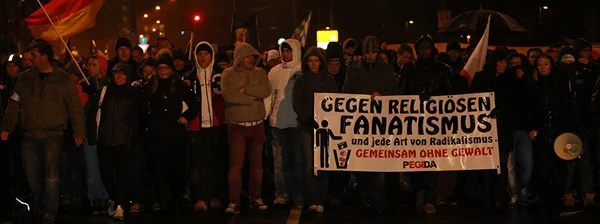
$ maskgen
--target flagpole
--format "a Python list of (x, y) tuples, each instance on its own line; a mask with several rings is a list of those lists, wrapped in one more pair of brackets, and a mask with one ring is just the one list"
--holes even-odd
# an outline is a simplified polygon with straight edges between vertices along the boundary
[(190, 60), (191, 62), (192, 58), (192, 54), (194, 54), (193, 49), (193, 38), (194, 34), (192, 31), (191, 34), (190, 40), (188, 44), (189, 44), (189, 50), (188, 48), (189, 53), (188, 56), (188, 60)]
[(43, 5), (40, 0), (37, 0), (38, 3), (40, 7), (43, 11), (47, 18), (50, 22), (53, 28), (57, 34), (63, 44), (66, 48), (67, 51), (71, 57), (71, 58), (80, 72), (81, 72), (82, 76), (87, 84), (90, 85), (90, 83), (83, 71), (77, 62), (77, 61), (73, 55), (67, 44), (60, 33), (56, 27), (54, 23), (47, 12), (43, 6)]

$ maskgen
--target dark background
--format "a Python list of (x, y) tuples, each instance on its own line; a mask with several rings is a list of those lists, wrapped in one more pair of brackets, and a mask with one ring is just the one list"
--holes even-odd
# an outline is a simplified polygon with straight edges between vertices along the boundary
[[(373, 34), (390, 43), (413, 42), (424, 33), (433, 34), (435, 40), (441, 42), (454, 38), (437, 34), (437, 11), (441, 9), (450, 10), (453, 17), (468, 10), (489, 9), (505, 13), (520, 22), (530, 32), (506, 39), (510, 41), (490, 43), (514, 46), (544, 46), (569, 38), (583, 37), (597, 43), (600, 32), (597, 25), (600, 20), (598, 13), (599, 1), (589, 2), (577, 0), (437, 0), (107, 0), (96, 18), (96, 26), (72, 38), (72, 43), (80, 49), (89, 49), (89, 39), (94, 39), (100, 49), (108, 48), (110, 54), (114, 54), (114, 43), (118, 36), (126, 36), (136, 43), (140, 33), (150, 38), (150, 44), (154, 44), (161, 30), (176, 46), (185, 47), (190, 37), (190, 31), (194, 32), (194, 42), (205, 40), (222, 45), (230, 44), (230, 29), (234, 7), (237, 15), (247, 18), (256, 12), (261, 49), (276, 44), (279, 38), (289, 38), (293, 31), (312, 9), (312, 16), (307, 45), (316, 45), (315, 31), (327, 27), (339, 30), (339, 42), (350, 37), (360, 39), (366, 35)], [(20, 0), (0, 0), (4, 10), (0, 14), (0, 30), (8, 30), (0, 34), (6, 39), (18, 40), (26, 44), (31, 40), (19, 6)], [(193, 15), (200, 15), (201, 19), (198, 23), (193, 21)], [(549, 10), (543, 10), (540, 18), (540, 7), (544, 5), (548, 6)], [(405, 25), (408, 20), (415, 21), (406, 29)], [(161, 5), (161, 11), (154, 10), (155, 5)], [(157, 19), (161, 21), (162, 29), (155, 23)], [(143, 13), (148, 13), (150, 18), (143, 18)], [(152, 27), (160, 28), (155, 32), (151, 31)], [(464, 36), (460, 41), (467, 42)], [(84, 54), (88, 52), (79, 50)]]

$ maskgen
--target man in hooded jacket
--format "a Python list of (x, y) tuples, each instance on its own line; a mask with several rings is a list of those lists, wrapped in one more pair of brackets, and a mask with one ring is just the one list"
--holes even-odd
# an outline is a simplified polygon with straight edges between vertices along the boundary
[(188, 127), (192, 148), (193, 180), (196, 194), (198, 199), (195, 205), (195, 211), (206, 211), (208, 207), (207, 204), (210, 200), (211, 207), (220, 207), (220, 197), (222, 196), (219, 189), (223, 189), (224, 178), (219, 178), (225, 176), (223, 165), (225, 161), (224, 154), (225, 149), (223, 147), (226, 133), (225, 126), (225, 102), (222, 95), (220, 83), (221, 81), (221, 74), (216, 72), (213, 68), (215, 51), (211, 44), (204, 40), (196, 45), (194, 59), (195, 68), (187, 75), (185, 83), (189, 85), (200, 105), (200, 113), (191, 122)]
[(292, 102), (292, 92), (295, 80), (301, 72), (301, 44), (298, 40), (292, 39), (287, 39), (280, 45), (279, 52), (281, 56), (282, 63), (272, 68), (268, 74), (272, 89), (270, 96), (265, 99), (265, 103), (270, 126), (273, 134), (272, 146), (273, 150), (275, 186), (276, 188), (274, 204), (286, 204), (288, 193), (297, 204), (302, 202), (302, 178), (302, 153), (298, 146), (296, 136), (296, 114), (293, 109)]

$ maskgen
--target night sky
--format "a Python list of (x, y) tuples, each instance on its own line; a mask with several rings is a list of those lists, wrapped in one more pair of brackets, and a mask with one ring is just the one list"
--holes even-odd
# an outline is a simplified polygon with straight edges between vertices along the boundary
[[(569, 38), (582, 37), (595, 41), (599, 28), (591, 29), (600, 16), (594, 17), (594, 10), (598, 11), (598, 3), (584, 4), (577, 0), (566, 1), (514, 0), (418, 0), (414, 1), (396, 0), (296, 0), (296, 19), (293, 18), (293, 0), (235, 0), (237, 14), (245, 18), (258, 9), (258, 25), (262, 49), (276, 44), (277, 39), (281, 37), (288, 38), (299, 23), (308, 15), (308, 11), (312, 9), (313, 15), (310, 26), (308, 45), (314, 45), (316, 41), (315, 31), (329, 26), (339, 31), (340, 42), (349, 37), (360, 39), (366, 35), (373, 34), (388, 42), (413, 42), (424, 33), (436, 34), (437, 30), (437, 10), (444, 8), (451, 11), (453, 17), (463, 12), (481, 8), (495, 10), (510, 15), (530, 31), (525, 37), (510, 44), (517, 45), (546, 45), (559, 40), (562, 35)], [(165, 26), (165, 34), (178, 46), (185, 46), (190, 35), (181, 35), (180, 30), (190, 30), (195, 32), (195, 41), (206, 40), (224, 45), (230, 44), (230, 28), (233, 9), (233, 0), (133, 0), (135, 5), (134, 11), (137, 17), (139, 32), (145, 23), (153, 23), (158, 17)], [(97, 17), (97, 26), (74, 39), (84, 39), (93, 35), (101, 44), (103, 39), (115, 39), (116, 33), (110, 13), (104, 8)], [(538, 24), (539, 16), (539, 7), (543, 5), (548, 5), (551, 9), (543, 11), (542, 24)], [(194, 26), (192, 18), (198, 13), (203, 19)], [(152, 14), (155, 5), (161, 5), (161, 14)], [(150, 12), (153, 18), (146, 20), (140, 19), (145, 12)], [(415, 24), (409, 25), (408, 34), (404, 23), (409, 20), (414, 20)], [(437, 41), (443, 41), (443, 37), (434, 35)], [(150, 37), (150, 44), (154, 44), (156, 39)], [(108, 0), (112, 2), (124, 0)], [(132, 32), (131, 39), (135, 38)]]

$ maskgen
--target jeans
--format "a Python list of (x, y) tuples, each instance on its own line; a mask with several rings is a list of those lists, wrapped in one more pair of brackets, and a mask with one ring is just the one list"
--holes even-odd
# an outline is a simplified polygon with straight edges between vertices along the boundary
[(303, 200), (302, 194), (303, 184), (303, 168), (305, 159), (304, 157), (304, 153), (297, 139), (297, 128), (291, 128), (281, 129), (273, 127), (272, 129), (273, 137), (273, 152), (275, 171), (275, 176), (276, 196), (282, 196), (282, 194), (289, 194), (292, 200), (298, 204), (302, 204)]
[[(587, 131), (588, 129), (584, 127), (580, 127), (576, 134), (582, 139), (583, 149), (583, 153), (580, 157), (570, 161), (566, 161), (567, 170), (567, 174), (565, 182), (565, 194), (572, 193), (574, 189), (573, 188), (573, 184), (574, 180), (579, 179), (580, 181), (581, 193), (594, 193), (593, 187), (594, 187), (592, 162), (593, 158), (593, 151), (591, 151), (590, 139)], [(579, 178), (575, 178), (576, 172), (578, 169)]]
[(35, 139), (24, 137), (22, 147), (22, 156), (26, 174), (33, 195), (34, 207), (39, 214), (44, 214), (55, 215), (57, 211), (59, 203), (60, 165), (60, 156), (62, 148), (63, 136), (57, 136), (44, 139)]
[(83, 143), (83, 147), (84, 151), (86, 168), (86, 175), (87, 189), (88, 199), (92, 202), (96, 199), (108, 199), (109, 196), (103, 185), (100, 174), (99, 167), (97, 152), (97, 145), (90, 146), (87, 137)]
[(301, 126), (297, 128), (298, 138), (298, 142), (301, 148), (304, 153), (305, 161), (304, 169), (305, 185), (305, 198), (307, 205), (324, 205), (327, 196), (330, 176), (330, 172), (324, 171), (319, 171), (317, 176), (315, 176), (314, 169), (315, 169), (314, 160), (314, 132), (312, 127), (305, 127)]
[(261, 192), (263, 170), (262, 166), (263, 146), (266, 138), (264, 128), (264, 122), (257, 125), (248, 127), (230, 123), (227, 124), (229, 148), (230, 167), (228, 175), (229, 191), (229, 201), (239, 204), (242, 180), (241, 174), (244, 163), (246, 152), (248, 153), (249, 165), (249, 194), (251, 200), (260, 198)]
[(126, 206), (129, 204), (129, 194), (130, 172), (130, 166), (133, 155), (133, 149), (122, 145), (116, 146), (98, 145), (98, 151), (99, 165), (101, 177), (104, 184), (105, 188), (109, 193), (111, 200), (115, 201), (117, 205)]
[(196, 131), (190, 132), (190, 140), (192, 148), (192, 160), (193, 174), (192, 181), (197, 199), (207, 202), (211, 199), (215, 198), (219, 198), (215, 193), (220, 186), (218, 181), (216, 175), (224, 175), (222, 167), (217, 166), (218, 159), (217, 152), (225, 150), (220, 141), (225, 137), (221, 127), (213, 127), (211, 128), (203, 128), (197, 132)]
[(186, 161), (185, 150), (185, 140), (183, 136), (167, 136), (163, 137), (155, 137), (151, 140), (150, 151), (152, 167), (154, 191), (154, 202), (157, 202), (163, 205), (167, 205), (169, 202), (169, 193), (171, 196), (171, 200), (175, 206), (179, 207), (182, 202), (182, 197), (186, 180), (185, 159)]
[(149, 147), (147, 143), (147, 139), (144, 138), (144, 140), (140, 142), (135, 146), (133, 154), (133, 160), (131, 164), (131, 179), (130, 188), (133, 202), (142, 203), (142, 204), (146, 203), (146, 194), (149, 188), (146, 186), (150, 186), (147, 176), (148, 160), (148, 155), (147, 150)]
[[(511, 195), (518, 195), (519, 193), (526, 194), (533, 171), (533, 147), (528, 135), (527, 130), (517, 130), (513, 132), (514, 150), (509, 153), (509, 157), (507, 165), (508, 175), (508, 181)], [(525, 194), (520, 196), (526, 196)]]

